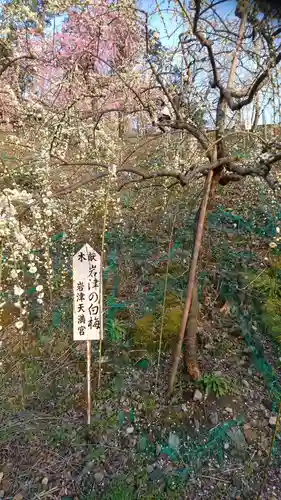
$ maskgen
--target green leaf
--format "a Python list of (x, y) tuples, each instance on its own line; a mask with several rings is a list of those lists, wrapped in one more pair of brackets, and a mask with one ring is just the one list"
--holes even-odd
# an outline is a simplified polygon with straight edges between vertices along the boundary
[(49, 343), (50, 341), (50, 336), (48, 335), (41, 335), (39, 340), (40, 344), (45, 345)]
[(245, 159), (249, 159), (250, 157), (250, 155), (246, 153), (235, 153), (235, 156), (238, 158)]
[(148, 440), (147, 440), (146, 436), (141, 436), (139, 439), (137, 446), (140, 452), (144, 452), (147, 448), (148, 444)]
[(143, 369), (143, 370), (147, 370), (149, 366), (149, 360), (145, 358), (144, 358), (140, 360), (136, 363), (136, 365), (137, 367)]
[(52, 315), (52, 324), (54, 328), (58, 328), (60, 324), (61, 314), (59, 310), (55, 311), (54, 311)]
[(104, 448), (95, 448), (93, 447), (90, 451), (89, 455), (89, 459), (94, 460), (94, 459), (98, 459), (104, 456)]
[(125, 420), (125, 415), (124, 411), (119, 411), (118, 416), (118, 423), (121, 425), (123, 425)]
[(167, 446), (165, 447), (161, 447), (161, 451), (159, 452), (163, 455), (167, 455), (171, 460), (176, 460), (177, 458), (177, 457), (174, 450), (171, 447)]
[(59, 233), (55, 235), (54, 234), (51, 238), (51, 241), (56, 242), (54, 241), (58, 241), (58, 240), (63, 238), (64, 236), (64, 232), (60, 232), (62, 233)]
[(133, 423), (135, 420), (135, 415), (134, 410), (135, 409), (131, 408), (129, 414), (129, 419), (130, 423)]

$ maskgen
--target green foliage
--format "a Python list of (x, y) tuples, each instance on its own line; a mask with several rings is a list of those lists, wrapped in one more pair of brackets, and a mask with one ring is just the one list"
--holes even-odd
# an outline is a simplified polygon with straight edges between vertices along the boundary
[(102, 496), (102, 500), (132, 500), (135, 498), (133, 485), (129, 484), (126, 483), (126, 478), (117, 478), (119, 479), (115, 480), (109, 488), (107, 492)]
[(149, 415), (153, 413), (155, 411), (156, 407), (156, 401), (154, 396), (150, 395), (146, 396), (145, 395), (143, 400), (144, 402), (145, 411), (147, 415)]
[(228, 379), (222, 376), (214, 374), (203, 374), (198, 381), (199, 387), (207, 394), (213, 393), (216, 397), (220, 397), (230, 393), (231, 391), (231, 385)]
[(271, 264), (269, 268), (264, 269), (263, 271), (258, 273), (253, 271), (245, 273), (245, 276), (250, 288), (255, 291), (260, 295), (261, 295), (265, 298), (270, 297), (274, 298), (277, 297), (281, 297), (281, 263), (280, 259), (274, 259)]
[(54, 444), (59, 444), (61, 445), (65, 443), (69, 444), (72, 442), (73, 438), (75, 435), (75, 430), (74, 430), (69, 426), (60, 426), (62, 427), (53, 428), (48, 437), (49, 441)]
[(147, 370), (149, 366), (150, 362), (149, 364), (149, 359), (145, 358), (143, 358), (141, 359), (137, 362), (135, 366), (143, 370)]
[(59, 310), (57, 310), (53, 312), (52, 317), (52, 324), (54, 328), (58, 328), (60, 324), (61, 316), (61, 314)]
[(113, 320), (109, 320), (110, 324), (109, 327), (111, 340), (117, 342), (122, 342), (125, 340), (126, 334), (126, 323), (123, 321), (116, 319), (111, 319)]

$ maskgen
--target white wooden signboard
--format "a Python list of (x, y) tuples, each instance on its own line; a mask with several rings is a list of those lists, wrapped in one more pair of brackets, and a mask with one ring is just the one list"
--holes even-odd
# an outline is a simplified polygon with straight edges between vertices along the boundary
[(73, 309), (73, 340), (78, 341), (103, 340), (102, 315), (101, 306), (102, 308), (101, 265), (101, 256), (86, 243), (73, 257), (73, 292), (74, 296)]

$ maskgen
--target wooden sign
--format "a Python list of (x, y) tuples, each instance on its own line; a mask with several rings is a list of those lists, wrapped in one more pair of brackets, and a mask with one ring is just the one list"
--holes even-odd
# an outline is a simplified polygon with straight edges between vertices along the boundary
[(76, 341), (99, 340), (103, 339), (102, 317), (101, 304), (102, 306), (101, 293), (101, 256), (86, 243), (73, 257), (73, 292), (74, 296), (73, 311), (73, 339)]
[(87, 422), (89, 426), (91, 422), (91, 340), (100, 340), (100, 346), (103, 339), (102, 290), (102, 265), (100, 255), (86, 243), (73, 257), (73, 292), (74, 296), (73, 305), (73, 337), (75, 341), (87, 341)]

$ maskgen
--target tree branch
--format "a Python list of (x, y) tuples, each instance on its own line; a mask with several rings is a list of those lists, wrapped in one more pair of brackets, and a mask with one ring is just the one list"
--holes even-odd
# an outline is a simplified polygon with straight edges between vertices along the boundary
[(4, 64), (0, 70), (0, 78), (6, 70), (11, 66), (21, 60), (27, 59), (31, 60), (35, 60), (36, 58), (35, 56), (30, 54), (31, 55), (26, 55), (20, 56), (11, 60), (11, 59), (5, 64)]
[[(223, 164), (228, 164), (234, 168), (235, 163), (235, 159), (231, 159), (227, 158), (222, 158), (214, 162), (189, 171), (185, 174), (174, 171), (155, 171), (147, 172), (134, 167), (122, 167), (118, 168), (116, 174), (125, 173), (133, 174), (139, 177), (138, 179), (131, 179), (126, 181), (126, 185), (130, 183), (140, 182), (157, 178), (174, 178), (183, 186), (188, 184), (200, 174), (202, 174), (207, 171), (214, 169)], [(109, 176), (108, 166), (107, 171), (85, 176), (83, 179), (73, 184), (60, 189), (54, 193), (54, 196), (59, 197), (58, 196), (72, 192), (88, 184)]]

